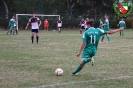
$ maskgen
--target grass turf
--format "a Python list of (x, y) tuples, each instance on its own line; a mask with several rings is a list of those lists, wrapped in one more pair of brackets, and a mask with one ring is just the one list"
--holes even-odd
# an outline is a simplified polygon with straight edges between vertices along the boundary
[[(40, 86), (48, 88), (108, 88), (132, 88), (133, 84), (133, 67), (133, 58), (133, 41), (132, 36), (133, 38), (133, 32), (130, 30), (126, 30), (124, 31), (125, 35), (122, 37), (119, 36), (119, 33), (114, 33), (116, 34), (111, 35), (111, 44), (107, 44), (107, 40), (105, 36), (104, 43), (100, 44), (99, 45), (98, 51), (95, 58), (95, 65), (92, 67), (90, 63), (87, 63), (83, 69), (80, 72), (78, 76), (71, 76), (72, 71), (79, 65), (79, 59), (81, 58), (77, 58), (76, 55), (79, 50), (80, 46), (82, 42), (81, 39), (82, 35), (79, 34), (79, 30), (61, 31), (63, 32), (59, 33), (56, 31), (40, 31), (39, 36), (40, 34), (39, 43), (38, 45), (35, 41), (34, 44), (31, 44), (31, 32), (26, 30), (22, 31), (23, 30), (19, 31), (19, 35), (6, 35), (6, 31), (0, 31), (0, 87), (3, 88), (21, 88), (36, 87)], [(61, 67), (64, 71), (64, 75), (62, 76), (55, 76), (54, 72), (57, 67)], [(106, 78), (110, 78), (112, 77), (117, 79), (103, 80)], [(128, 75), (128, 78), (124, 77)], [(119, 78), (119, 77), (123, 77), (124, 78)], [(55, 84), (54, 86), (51, 85)]]

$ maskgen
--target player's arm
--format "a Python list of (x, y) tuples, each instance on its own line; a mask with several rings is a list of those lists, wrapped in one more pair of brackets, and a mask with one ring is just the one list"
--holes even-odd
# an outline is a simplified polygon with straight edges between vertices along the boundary
[(10, 21), (8, 24), (8, 28), (10, 25)]
[(117, 32), (122, 31), (121, 27), (120, 29), (111, 30), (106, 33), (108, 34), (113, 34)]
[(125, 26), (126, 29), (126, 22), (124, 26)]
[(30, 22), (28, 22), (25, 28), (26, 30), (28, 26), (29, 26)]
[(83, 42), (77, 55), (77, 57), (79, 57), (82, 51), (86, 45), (86, 42)]
[(40, 21), (39, 19), (39, 25), (38, 25), (39, 27), (42, 23), (41, 19)]
[(110, 24), (102, 24), (102, 26), (108, 25)]
[(119, 25), (120, 24), (116, 25), (119, 26)]

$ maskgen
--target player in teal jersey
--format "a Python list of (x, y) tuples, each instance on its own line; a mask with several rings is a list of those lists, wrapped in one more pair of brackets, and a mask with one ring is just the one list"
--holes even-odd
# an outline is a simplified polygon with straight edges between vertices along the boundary
[(101, 19), (99, 20), (100, 22), (100, 26), (99, 26), (102, 30), (103, 28), (103, 23)]
[(124, 18), (122, 18), (118, 25), (116, 25), (123, 29), (121, 32), (120, 30), (120, 36), (124, 36), (124, 32), (124, 28), (126, 28), (126, 24), (124, 20), (122, 19)]
[[(105, 21), (103, 25), (103, 29), (106, 31), (109, 31), (110, 30), (109, 26), (109, 22), (108, 17), (107, 15), (103, 16), (105, 17)], [(106, 35), (108, 40), (108, 44), (110, 44), (110, 37), (107, 33)], [(102, 36), (101, 43), (103, 42), (104, 38), (104, 36)]]
[(80, 65), (73, 71), (72, 75), (77, 75), (78, 72), (82, 69), (85, 64), (91, 61), (92, 57), (96, 54), (99, 41), (100, 37), (101, 36), (105, 34), (113, 34), (114, 33), (123, 30), (121, 28), (119, 29), (106, 31), (99, 28), (94, 28), (94, 21), (88, 21), (87, 24), (88, 30), (85, 31), (83, 35), (82, 40), (83, 41), (81, 45), (80, 49), (77, 55), (77, 57), (79, 57), (83, 49), (82, 57), (80, 61)]
[(9, 33), (12, 31), (14, 35), (14, 26), (15, 20), (14, 19), (15, 17), (13, 15), (9, 22), (9, 25), (7, 25), (11, 28), (7, 31), (7, 36), (8, 34)]

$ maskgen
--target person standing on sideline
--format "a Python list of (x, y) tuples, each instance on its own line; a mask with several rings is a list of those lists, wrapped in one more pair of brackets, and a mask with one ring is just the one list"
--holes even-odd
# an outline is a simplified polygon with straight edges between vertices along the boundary
[(45, 30), (48, 31), (49, 23), (47, 19), (45, 19), (44, 24), (44, 32)]
[(31, 28), (32, 36), (31, 34), (32, 45), (34, 42), (34, 35), (36, 32), (36, 41), (38, 45), (39, 35), (38, 36), (39, 31), (39, 26), (40, 26), (42, 22), (41, 21), (38, 17), (36, 17), (34, 13), (33, 13), (31, 18), (29, 20), (25, 28), (26, 30), (29, 25), (30, 24), (31, 24)]
[(80, 65), (72, 72), (72, 76), (77, 75), (78, 72), (83, 68), (85, 64), (91, 61), (93, 56), (96, 54), (97, 50), (100, 37), (101, 36), (105, 34), (112, 34), (116, 32), (120, 31), (123, 29), (119, 29), (106, 31), (99, 28), (94, 28), (94, 21), (88, 21), (87, 24), (88, 30), (85, 31), (82, 38), (82, 43), (79, 51), (77, 55), (77, 57), (79, 57), (83, 49), (82, 57), (80, 61)]
[(62, 26), (62, 22), (59, 17), (57, 23), (58, 32), (60, 33), (61, 31)]
[[(109, 27), (109, 23), (108, 16), (107, 15), (103, 16), (105, 17), (105, 21), (103, 25), (102, 25), (104, 30), (107, 31), (111, 30), (110, 29)], [(108, 44), (112, 43), (110, 42), (110, 38), (109, 34), (106, 34), (108, 40)], [(101, 40), (101, 44), (102, 43), (104, 39), (104, 35), (103, 35)]]
[(14, 35), (14, 29), (15, 17), (13, 15), (9, 22), (8, 26), (10, 27), (6, 34), (8, 35), (9, 32), (10, 34), (13, 33)]
[(82, 30), (85, 30), (85, 21), (83, 17), (82, 20), (81, 19), (79, 26), (80, 24), (80, 34), (82, 34)]
[(116, 25), (123, 29), (121, 32), (120, 30), (120, 36), (124, 36), (124, 32), (124, 28), (126, 28), (126, 24), (124, 20), (123, 21), (123, 17), (120, 22), (119, 20), (119, 24), (118, 25)]

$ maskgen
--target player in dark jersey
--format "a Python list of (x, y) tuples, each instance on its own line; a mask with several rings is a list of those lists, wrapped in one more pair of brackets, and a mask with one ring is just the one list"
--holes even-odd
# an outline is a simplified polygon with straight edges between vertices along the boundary
[(99, 28), (94, 28), (94, 21), (88, 21), (87, 24), (88, 30), (85, 31), (82, 38), (82, 43), (79, 51), (77, 55), (78, 58), (83, 50), (82, 56), (80, 61), (80, 65), (73, 71), (72, 75), (77, 75), (78, 72), (83, 68), (85, 64), (91, 61), (93, 56), (96, 54), (98, 46), (99, 40), (102, 35), (108, 34), (112, 34), (114, 33), (123, 30), (120, 28), (121, 29), (110, 30), (106, 30), (108, 31), (104, 30), (103, 30)]
[(32, 14), (32, 16), (29, 20), (29, 21), (26, 26), (25, 28), (26, 30), (30, 23), (31, 25), (32, 37), (31, 35), (32, 44), (34, 41), (34, 33), (36, 33), (36, 41), (38, 45), (39, 35), (38, 36), (39, 31), (39, 26), (40, 26), (42, 22), (41, 21), (38, 17), (35, 17), (35, 14)]
[(82, 19), (79, 25), (80, 25), (80, 34), (82, 34), (82, 30), (85, 30), (85, 21), (83, 17)]
[(57, 26), (59, 34), (61, 32), (62, 24), (62, 20), (61, 22), (60, 17), (57, 22)]

